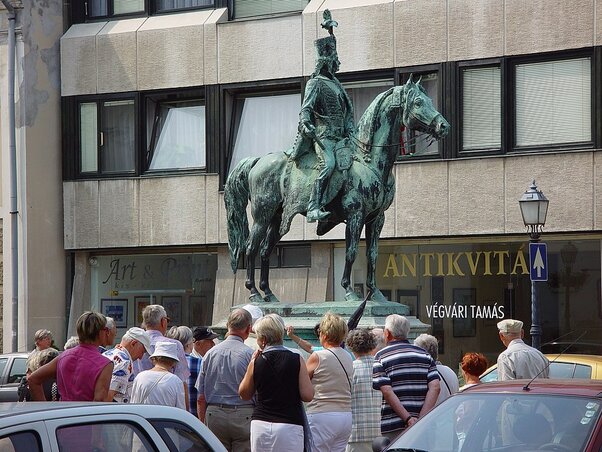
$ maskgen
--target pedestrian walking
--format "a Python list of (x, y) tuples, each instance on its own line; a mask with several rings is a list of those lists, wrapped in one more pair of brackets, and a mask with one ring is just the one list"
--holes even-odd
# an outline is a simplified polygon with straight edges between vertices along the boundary
[(436, 337), (428, 334), (420, 334), (414, 341), (414, 345), (426, 350), (436, 363), (436, 367), (440, 377), (440, 392), (435, 405), (439, 404), (451, 395), (457, 393), (459, 390), (459, 382), (457, 374), (452, 369), (438, 361), (438, 341)]
[(499, 356), (497, 361), (498, 371), (498, 380), (501, 381), (517, 379), (549, 378), (549, 361), (540, 351), (524, 343), (522, 339), (524, 335), (523, 322), (518, 320), (510, 319), (501, 320), (497, 325), (499, 332), (499, 338), (506, 348)]
[(488, 363), (486, 357), (480, 353), (469, 352), (464, 355), (460, 364), (465, 384), (460, 389), (460, 391), (480, 383), (480, 376), (488, 367)]

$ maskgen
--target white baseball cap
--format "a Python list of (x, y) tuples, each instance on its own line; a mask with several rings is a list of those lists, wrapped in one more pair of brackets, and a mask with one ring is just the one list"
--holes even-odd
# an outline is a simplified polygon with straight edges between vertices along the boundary
[(157, 342), (155, 345), (155, 352), (149, 357), (165, 357), (170, 358), (179, 362), (179, 359), (177, 355), (177, 344), (170, 342)]
[(150, 337), (147, 332), (143, 329), (138, 327), (132, 327), (124, 334), (123, 338), (129, 338), (135, 340), (139, 342), (144, 346), (146, 353), (150, 354), (152, 353)]
[(264, 316), (262, 309), (255, 305), (251, 304), (246, 305), (241, 308), (244, 309), (250, 313), (252, 317), (252, 326), (259, 319)]

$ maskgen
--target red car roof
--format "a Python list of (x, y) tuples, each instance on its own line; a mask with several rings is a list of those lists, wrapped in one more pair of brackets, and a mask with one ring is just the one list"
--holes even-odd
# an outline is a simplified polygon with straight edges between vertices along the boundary
[[(535, 379), (529, 385), (529, 394), (547, 394), (568, 395), (592, 397), (602, 397), (602, 380), (574, 379)], [(463, 393), (500, 393), (504, 392), (519, 393), (523, 393), (528, 392), (523, 389), (531, 380), (509, 380), (511, 381), (491, 382), (485, 383), (472, 386), (463, 391)]]

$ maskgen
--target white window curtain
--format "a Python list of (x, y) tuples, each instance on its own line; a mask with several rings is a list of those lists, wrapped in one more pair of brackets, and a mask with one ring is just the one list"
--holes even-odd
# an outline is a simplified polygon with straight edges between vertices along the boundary
[(92, 103), (84, 103), (80, 104), (80, 168), (81, 172), (97, 172), (98, 168), (98, 151), (97, 146), (98, 142), (97, 117), (97, 105), (95, 101)]
[(301, 94), (296, 94), (259, 97), (252, 97), (244, 99), (244, 105), (236, 137), (232, 156), (228, 173), (232, 170), (241, 159), (251, 156), (262, 156), (271, 152), (283, 151), (292, 147), (296, 135), (301, 104)]
[(162, 105), (160, 113), (163, 126), (160, 131), (149, 168), (150, 170), (196, 168), (205, 167), (206, 163), (205, 142), (205, 107), (200, 105), (183, 106), (167, 105)]
[(309, 2), (309, 0), (234, 0), (234, 11), (236, 18), (248, 17), (253, 16), (279, 13), (297, 11), (303, 11)]
[(103, 17), (108, 15), (108, 11), (107, 0), (89, 0), (87, 6), (87, 13), (89, 17)]
[(375, 81), (352, 83), (346, 83), (344, 86), (352, 102), (354, 109), (354, 123), (357, 125), (363, 114), (368, 107), (373, 101), (377, 95), (389, 89), (394, 86), (393, 80), (375, 80)]
[(591, 58), (579, 58), (575, 59), (516, 65), (516, 145), (525, 146), (591, 141)]
[(144, 11), (144, 0), (114, 0), (113, 7), (113, 14), (115, 15), (131, 13), (142, 11)]
[(500, 149), (501, 145), (501, 73), (500, 66), (492, 67), (471, 68), (463, 70), (463, 81), (462, 112), (463, 116), (462, 133), (462, 150)]
[(125, 100), (121, 101), (103, 102), (102, 132), (103, 130), (103, 148), (101, 154), (101, 168), (103, 173), (122, 172), (135, 172), (135, 117), (134, 100)]
[(166, 10), (179, 9), (208, 6), (213, 6), (215, 0), (157, 0), (156, 5), (157, 11), (162, 11)]

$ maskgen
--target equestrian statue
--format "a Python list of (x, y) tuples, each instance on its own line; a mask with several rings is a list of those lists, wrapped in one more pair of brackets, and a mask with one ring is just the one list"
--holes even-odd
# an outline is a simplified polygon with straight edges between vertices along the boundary
[[(365, 226), (367, 265), (366, 284), (371, 301), (387, 301), (376, 285), (375, 273), (378, 250), (378, 240), (384, 224), (384, 212), (391, 206), (395, 193), (395, 183), (392, 168), (399, 154), (403, 128), (422, 132), (437, 140), (446, 136), (451, 126), (433, 106), (422, 85), (411, 76), (404, 85), (391, 88), (377, 96), (362, 116), (356, 128), (354, 124), (352, 103), (344, 88), (335, 76), (340, 64), (336, 49), (336, 39), (331, 29), (337, 24), (326, 9), (322, 26), (328, 30), (329, 36), (316, 40), (316, 69), (307, 83), (301, 110), (297, 137), (291, 149), (243, 159), (229, 174), (225, 187), (225, 198), (231, 267), (236, 272), (241, 254), (245, 256), (246, 272), (245, 286), (250, 292), (250, 302), (279, 301), (269, 288), (269, 258), (276, 244), (289, 230), (293, 217), (298, 214), (305, 215), (308, 222), (317, 222), (317, 235), (323, 235), (340, 223), (346, 223), (346, 245), (345, 266), (341, 283), (346, 292), (346, 300), (355, 301), (359, 299), (351, 284), (351, 270), (357, 255), (361, 232)], [(259, 288), (263, 293), (263, 298), (255, 284), (255, 259), (258, 252), (261, 257), (261, 266)], [(246, 210), (249, 201), (254, 222), (250, 230)]]

